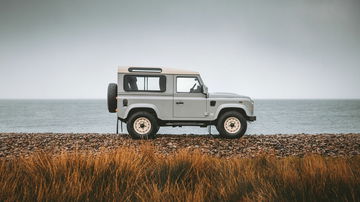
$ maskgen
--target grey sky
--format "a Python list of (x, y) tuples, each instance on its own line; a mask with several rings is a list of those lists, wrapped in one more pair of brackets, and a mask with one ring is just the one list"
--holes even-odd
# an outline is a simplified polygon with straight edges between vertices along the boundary
[(72, 1), (0, 0), (0, 98), (106, 98), (107, 83), (116, 81), (116, 70), (118, 65), (149, 66), (165, 66), (199, 71), (211, 91), (228, 91), (251, 96), (255, 98), (360, 98), (360, 0), (276, 0), (195, 1), (110, 1), (78, 0)]

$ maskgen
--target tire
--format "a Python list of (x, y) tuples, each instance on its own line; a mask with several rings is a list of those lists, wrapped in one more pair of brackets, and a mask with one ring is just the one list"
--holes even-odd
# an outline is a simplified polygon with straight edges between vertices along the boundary
[(133, 139), (151, 139), (155, 138), (155, 136), (159, 128), (156, 117), (150, 113), (145, 111), (142, 111), (132, 114), (128, 120), (127, 125), (127, 129), (130, 135)]
[(155, 137), (158, 132), (160, 128), (160, 127), (159, 125), (157, 128), (156, 127), (154, 132), (155, 134)]
[(117, 94), (117, 84), (113, 83), (110, 83), (108, 86), (107, 99), (108, 111), (111, 113), (115, 113), (117, 108), (117, 98), (116, 100)]
[(219, 117), (216, 128), (219, 132), (221, 137), (231, 139), (239, 138), (241, 137), (245, 134), (247, 127), (247, 122), (243, 115), (240, 113), (236, 111), (228, 111), (230, 112), (226, 112)]

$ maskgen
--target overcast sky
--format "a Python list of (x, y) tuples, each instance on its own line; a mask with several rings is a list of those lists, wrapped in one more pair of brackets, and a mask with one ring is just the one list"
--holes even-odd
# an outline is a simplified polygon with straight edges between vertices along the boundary
[(211, 92), (232, 92), (257, 98), (360, 98), (360, 0), (286, 0), (182, 1), (147, 1), (51, 0), (0, 0), (0, 98), (106, 98), (107, 83), (116, 81), (117, 66), (164, 66), (199, 71)]

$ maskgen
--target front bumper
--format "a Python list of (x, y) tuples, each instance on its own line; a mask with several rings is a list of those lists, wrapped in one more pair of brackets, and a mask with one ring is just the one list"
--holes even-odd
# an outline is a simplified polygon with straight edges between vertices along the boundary
[(247, 119), (249, 121), (255, 121), (256, 120), (256, 116), (248, 116)]

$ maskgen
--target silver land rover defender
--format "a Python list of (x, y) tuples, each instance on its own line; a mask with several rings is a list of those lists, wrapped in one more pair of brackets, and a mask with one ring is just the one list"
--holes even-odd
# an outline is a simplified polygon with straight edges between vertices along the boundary
[(132, 138), (137, 139), (143, 139), (154, 138), (160, 126), (197, 126), (204, 127), (215, 125), (220, 135), (225, 138), (239, 138), (243, 136), (247, 128), (247, 121), (255, 121), (253, 100), (248, 97), (230, 93), (208, 93), (208, 90), (198, 72), (189, 71), (166, 68), (138, 67), (119, 67), (117, 84), (111, 82), (108, 87), (108, 110), (112, 113), (117, 113), (117, 124), (119, 121), (127, 123), (127, 129)]

